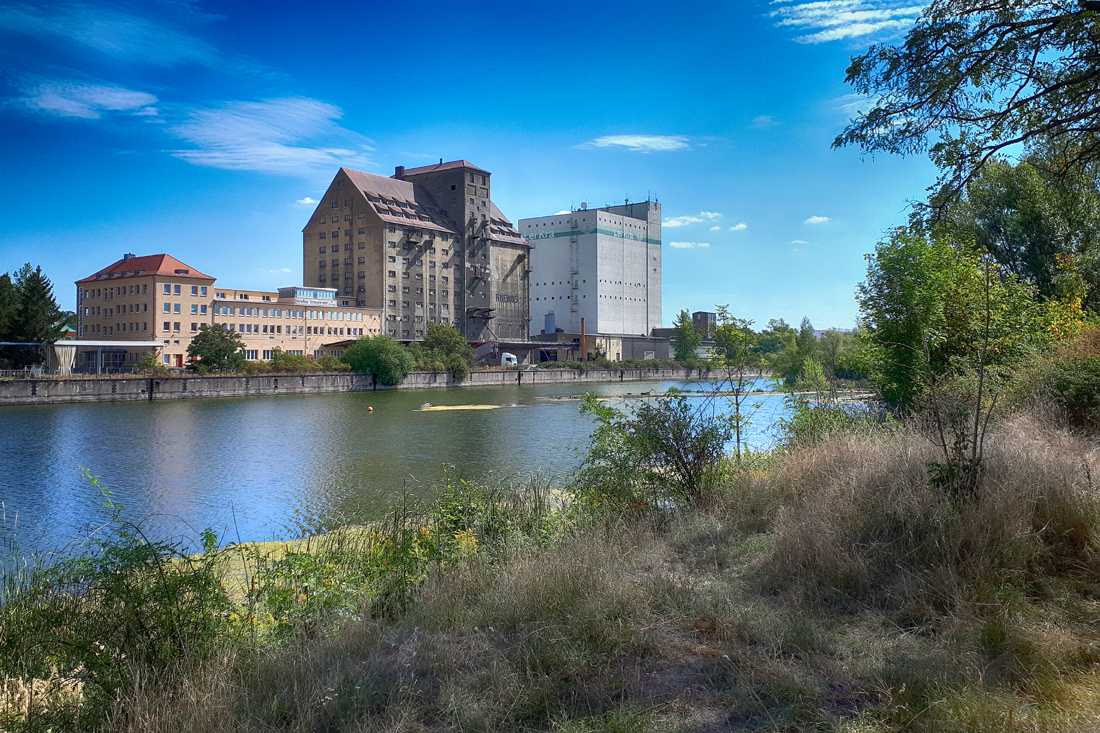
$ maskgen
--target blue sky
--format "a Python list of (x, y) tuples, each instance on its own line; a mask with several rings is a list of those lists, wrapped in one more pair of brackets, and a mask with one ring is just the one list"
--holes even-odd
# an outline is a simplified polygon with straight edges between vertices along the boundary
[(394, 168), (464, 158), (493, 173), (494, 199), (510, 219), (547, 215), (587, 202), (591, 207), (656, 196), (664, 210), (664, 325), (682, 308), (711, 310), (719, 303), (762, 326), (770, 317), (796, 323), (807, 314), (818, 328), (851, 326), (857, 314), (853, 290), (866, 271), (863, 257), (888, 228), (906, 223), (908, 202), (923, 198), (936, 173), (926, 158), (863, 158), (857, 150), (830, 150), (830, 142), (864, 101), (842, 83), (849, 58), (874, 42), (897, 40), (921, 10), (915, 3), (856, 0), (657, 3), (346, 3), (331, 5), (166, 0), (129, 3), (0, 3), (0, 272), (39, 263), (54, 282), (62, 307), (75, 307), (75, 281), (129, 253), (170, 253), (230, 286), (267, 289), (301, 282), (301, 230), (339, 165), (390, 176)]

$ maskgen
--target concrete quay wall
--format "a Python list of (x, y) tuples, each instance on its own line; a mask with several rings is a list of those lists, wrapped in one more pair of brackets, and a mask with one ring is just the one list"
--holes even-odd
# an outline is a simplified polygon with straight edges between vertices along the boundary
[(449, 373), (419, 372), (410, 373), (402, 384), (395, 387), (376, 386), (370, 376), (354, 374), (231, 376), (183, 376), (179, 377), (76, 379), (36, 379), (0, 380), (0, 405), (83, 403), (116, 401), (153, 400), (366, 391), (395, 389), (399, 390), (546, 384), (579, 384), (597, 382), (698, 379), (707, 377), (706, 370), (675, 368), (655, 369), (532, 370), (528, 371), (476, 371), (463, 380), (456, 380)]

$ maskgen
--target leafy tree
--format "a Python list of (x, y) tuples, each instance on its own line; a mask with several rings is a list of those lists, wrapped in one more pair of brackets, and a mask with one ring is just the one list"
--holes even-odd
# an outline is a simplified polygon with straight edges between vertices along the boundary
[(697, 350), (702, 341), (687, 310), (681, 310), (674, 324), (676, 341), (675, 345), (674, 356), (677, 361), (684, 361), (696, 358)]
[(415, 361), (415, 368), (429, 370), (443, 369), (449, 372), (457, 378), (466, 378), (475, 359), (475, 351), (461, 333), (450, 324), (429, 323), (424, 341), (409, 344), (408, 349)]
[(769, 358), (783, 351), (786, 347), (788, 334), (794, 334), (794, 329), (781, 318), (769, 320), (766, 328), (760, 331), (757, 337), (757, 345), (756, 350), (763, 358)]
[[(14, 282), (6, 273), (0, 280), (0, 325), (4, 341), (53, 343), (65, 334), (65, 317), (54, 297), (50, 280), (43, 274), (40, 267), (32, 268), (28, 262), (15, 274)], [(23, 348), (7, 350), (7, 359), (17, 365), (40, 363), (45, 358), (40, 350)]]
[(1100, 242), (1100, 192), (1095, 179), (1078, 171), (1055, 177), (1046, 158), (1034, 155), (1016, 165), (1000, 160), (991, 161), (969, 182), (960, 198), (952, 200), (950, 191), (942, 191), (933, 200), (933, 213), (921, 223), (928, 229), (943, 227), (954, 239), (975, 241), (979, 248), (990, 253), (1003, 270), (1033, 285), (1042, 298), (1065, 297), (1074, 287), (1067, 276), (1068, 265), (1084, 287), (1079, 295), (1089, 299), (1094, 309), (1100, 303), (1098, 261)]
[(190, 368), (205, 371), (228, 371), (242, 369), (247, 361), (242, 351), (245, 343), (239, 333), (229, 330), (222, 324), (211, 325), (201, 324), (197, 335), (193, 337), (187, 349), (191, 361)]
[(0, 275), (0, 341), (13, 341), (13, 331), (18, 314), (19, 298), (8, 272)]
[(358, 340), (345, 351), (343, 359), (357, 373), (370, 374), (377, 384), (388, 385), (400, 384), (415, 366), (414, 358), (406, 348), (388, 335), (378, 335), (371, 337), (365, 337)]
[(871, 377), (888, 403), (904, 408), (912, 407), (925, 393), (931, 381), (953, 371), (973, 369), (979, 356), (986, 365), (1006, 364), (1022, 354), (1027, 345), (1047, 338), (1048, 315), (1033, 301), (1031, 289), (1014, 276), (997, 272), (997, 266), (980, 258), (971, 248), (942, 238), (931, 238), (899, 228), (868, 256), (867, 279), (858, 287), (857, 296), (863, 319), (863, 337), (870, 353)]
[(735, 460), (740, 466), (748, 449), (744, 442), (744, 432), (752, 423), (752, 416), (760, 405), (751, 405), (749, 400), (760, 365), (760, 357), (755, 351), (757, 336), (751, 329), (752, 321), (733, 317), (725, 305), (717, 306), (716, 328), (714, 334), (714, 359), (719, 376), (716, 380), (718, 389), (729, 394), (728, 401), (732, 411), (729, 417), (735, 444)]
[(814, 358), (817, 353), (817, 339), (815, 334), (815, 330), (812, 323), (808, 317), (804, 316), (801, 322), (796, 343), (800, 363), (807, 359)]
[(857, 92), (870, 98), (868, 111), (860, 113), (834, 142), (834, 147), (856, 145), (866, 151), (904, 154), (927, 151), (944, 172), (943, 180), (958, 191), (997, 154), (1022, 144), (1028, 151), (1046, 147), (1057, 152), (1060, 170), (1076, 169), (1100, 160), (1100, 108), (1095, 97), (1100, 86), (1100, 54), (1096, 54), (1097, 1), (1083, 0), (1074, 3), (1061, 0), (933, 0), (900, 46), (874, 45), (864, 54), (853, 58), (845, 79)]

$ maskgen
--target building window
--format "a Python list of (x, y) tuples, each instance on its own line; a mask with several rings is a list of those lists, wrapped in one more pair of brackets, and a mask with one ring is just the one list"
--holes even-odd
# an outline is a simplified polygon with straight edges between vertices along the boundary
[(360, 227), (359, 229), (358, 227), (357, 233), (361, 235), (365, 234), (365, 230), (366, 231), (364, 227)]
[(352, 216), (349, 214), (344, 216), (344, 220), (346, 221), (350, 221), (352, 220)]
[(169, 322), (163, 322), (163, 330), (167, 332), (171, 330), (171, 323)]
[(396, 247), (396, 243), (391, 241), (392, 242), (388, 242), (387, 247), (391, 249), (395, 249)]
[(175, 295), (181, 295), (181, 285), (177, 284), (173, 286), (173, 290)]
[(360, 249), (365, 249), (365, 242), (359, 242), (357, 246), (359, 250)]
[(327, 248), (326, 246), (323, 246), (319, 247), (319, 253), (322, 254), (326, 254), (327, 252)]
[(336, 239), (339, 237), (339, 230), (335, 230), (331, 232), (331, 238)]
[(163, 285), (163, 293), (166, 294), (171, 294), (171, 285), (167, 283)]
[(396, 292), (396, 286), (391, 284), (387, 286), (388, 293), (389, 292)]
[(171, 304), (167, 302), (163, 304), (163, 311), (166, 313), (171, 313)]
[(339, 207), (339, 203), (338, 201), (334, 201), (331, 203), (331, 207), (333, 208), (337, 208)]
[(180, 322), (173, 322), (173, 331), (175, 332), (179, 332), (180, 330)]
[(362, 212), (358, 214), (358, 218), (360, 219), (364, 219), (365, 217), (365, 213), (362, 213)]
[[(321, 239), (326, 239), (326, 233), (324, 232), (319, 232), (318, 234), (318, 238)], [(322, 251), (324, 251), (324, 248), (322, 248)]]
[(392, 278), (396, 277), (396, 272), (393, 270), (389, 270), (388, 273), (388, 277)]
[(365, 264), (365, 257), (359, 257), (357, 261), (357, 264)]
[(173, 304), (173, 312), (176, 313), (180, 313), (181, 311), (181, 304), (177, 303)]

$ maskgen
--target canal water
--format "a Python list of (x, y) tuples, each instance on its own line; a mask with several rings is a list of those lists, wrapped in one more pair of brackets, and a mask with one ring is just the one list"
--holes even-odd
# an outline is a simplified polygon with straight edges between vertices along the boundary
[[(588, 389), (625, 406), (636, 404), (630, 395), (676, 388), (702, 390), (707, 382), (635, 382), (631, 383), (470, 388), (453, 390), (401, 391), (0, 408), (0, 497), (5, 531), (17, 531), (21, 549), (53, 550), (83, 535), (104, 519), (103, 499), (82, 475), (83, 469), (111, 490), (111, 501), (125, 505), (124, 514), (157, 538), (188, 538), (209, 527), (228, 540), (252, 541), (288, 538), (379, 517), (403, 491), (427, 499), (437, 493), (444, 466), (453, 466), (453, 475), (480, 481), (521, 480), (539, 471), (561, 486), (579, 463), (592, 431), (592, 420), (580, 414), (575, 396)], [(781, 396), (762, 396), (748, 442), (757, 449), (773, 444), (772, 427), (784, 408)], [(425, 402), (435, 406), (493, 406), (497, 409), (421, 410)]]

